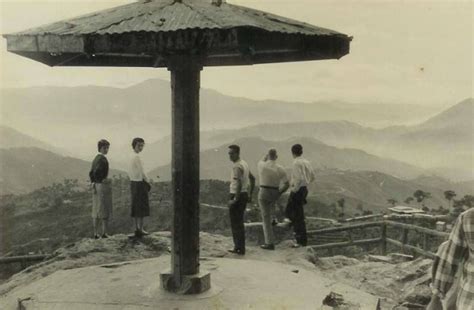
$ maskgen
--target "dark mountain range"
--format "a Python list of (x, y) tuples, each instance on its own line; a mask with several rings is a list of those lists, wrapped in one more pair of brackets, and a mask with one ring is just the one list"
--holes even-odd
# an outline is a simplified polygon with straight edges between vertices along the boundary
[[(35, 147), (19, 147), (8, 149), (0, 149), (0, 195), (26, 193), (39, 188), (50, 185), (54, 183), (62, 182), (66, 179), (78, 179), (82, 184), (87, 181), (91, 163), (86, 161), (70, 157), (66, 157)], [(111, 170), (109, 174), (111, 176), (124, 173), (116, 170)]]
[[(330, 169), (337, 168), (343, 170), (362, 170), (379, 171), (404, 178), (413, 178), (423, 173), (422, 169), (394, 160), (389, 160), (378, 157), (356, 149), (343, 149), (329, 146), (317, 140), (310, 138), (295, 138), (284, 141), (267, 141), (260, 138), (242, 138), (235, 141), (229, 141), (225, 144), (213, 149), (208, 150), (201, 152), (201, 179), (214, 179), (227, 180), (229, 176), (229, 167), (231, 166), (227, 154), (227, 146), (234, 142), (241, 146), (242, 157), (248, 162), (252, 170), (256, 172), (256, 164), (263, 157), (270, 147), (275, 147), (279, 152), (279, 160), (281, 164), (287, 167), (291, 167), (292, 159), (290, 151), (291, 146), (296, 143), (302, 143), (304, 146), (304, 156), (314, 163), (315, 167), (326, 169)], [(170, 166), (166, 165), (151, 172), (149, 176), (160, 175), (161, 180), (170, 180)]]
[[(259, 137), (265, 140), (274, 141), (282, 141), (295, 137), (309, 137), (337, 147), (359, 149), (383, 157), (402, 161), (428, 169), (435, 173), (453, 180), (474, 180), (474, 133), (473, 122), (474, 104), (472, 99), (468, 99), (435, 116), (427, 121), (414, 126), (396, 126), (379, 129), (362, 126), (352, 122), (344, 121), (334, 121), (275, 124), (263, 124), (251, 126), (236, 130), (221, 130), (202, 132), (201, 137), (201, 150), (217, 147), (232, 140), (247, 137)], [(169, 137), (149, 145), (150, 153), (157, 154), (155, 150), (161, 150), (158, 156), (148, 158), (152, 164), (159, 165), (169, 161), (171, 157)]]

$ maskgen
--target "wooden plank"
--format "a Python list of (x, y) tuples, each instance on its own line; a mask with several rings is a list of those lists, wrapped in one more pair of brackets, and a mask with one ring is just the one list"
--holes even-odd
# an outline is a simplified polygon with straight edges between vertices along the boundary
[(7, 39), (7, 50), (11, 52), (17, 51), (30, 52), (38, 52), (39, 50), (38, 42), (36, 36), (27, 35), (23, 36), (7, 35), (3, 36)]
[(8, 257), (0, 257), (0, 264), (16, 263), (29, 262), (41, 261), (47, 258), (49, 255), (42, 254), (38, 254), (39, 255), (14, 256)]
[(427, 251), (429, 249), (428, 246), (428, 234), (423, 234), (423, 250)]
[(403, 247), (402, 251), (405, 255), (407, 251), (407, 250), (405, 246), (408, 244), (408, 236), (409, 230), (407, 228), (403, 228), (402, 233), (402, 241)]
[(421, 219), (435, 223), (436, 222), (442, 220), (447, 220), (448, 216), (444, 215), (439, 215), (419, 214), (390, 214), (383, 217), (388, 220), (397, 219)]
[(435, 257), (435, 254), (431, 252), (423, 250), (415, 246), (410, 245), (408, 244), (404, 244), (401, 242), (400, 241), (389, 238), (386, 238), (387, 243), (397, 246), (403, 249), (403, 248), (411, 250), (417, 253), (426, 257), (433, 258)]
[(333, 228), (329, 228), (316, 230), (312, 230), (307, 232), (307, 235), (320, 234), (338, 232), (356, 229), (372, 227), (380, 227), (383, 222), (384, 221), (376, 221), (374, 222), (364, 223), (338, 227)]
[(449, 233), (443, 232), (422, 227), (410, 224), (403, 223), (392, 221), (384, 221), (386, 222), (388, 226), (393, 227), (401, 228), (411, 230), (417, 231), (417, 232), (435, 236), (444, 238), (448, 238), (449, 237)]
[(362, 216), (351, 218), (346, 219), (342, 222), (350, 222), (365, 221), (369, 219), (375, 219), (380, 218), (380, 219), (384, 217), (384, 215), (382, 214), (376, 214), (374, 215), (370, 215)]
[(336, 225), (340, 224), (339, 222), (333, 219), (324, 218), (318, 217), (305, 216), (306, 221), (314, 221), (327, 222)]
[(369, 245), (367, 244), (379, 243), (381, 238), (375, 238), (371, 239), (367, 239), (359, 240), (344, 242), (335, 243), (331, 243), (320, 245), (309, 246), (310, 248), (314, 250), (323, 249), (329, 249), (345, 247), (352, 246)]
[(387, 227), (385, 223), (384, 222), (381, 226), (381, 237), (380, 246), (382, 255), (386, 255), (387, 251), (387, 244), (386, 240), (387, 236)]

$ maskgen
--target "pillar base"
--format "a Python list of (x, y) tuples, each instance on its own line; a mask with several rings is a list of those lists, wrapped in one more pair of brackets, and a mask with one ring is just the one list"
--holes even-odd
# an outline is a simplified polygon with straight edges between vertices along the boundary
[(183, 277), (182, 285), (178, 287), (175, 283), (173, 275), (171, 272), (160, 273), (160, 278), (161, 286), (164, 290), (178, 294), (186, 295), (191, 294), (199, 294), (204, 292), (210, 289), (211, 285), (210, 273), (206, 272), (201, 272), (197, 274), (184, 276)]

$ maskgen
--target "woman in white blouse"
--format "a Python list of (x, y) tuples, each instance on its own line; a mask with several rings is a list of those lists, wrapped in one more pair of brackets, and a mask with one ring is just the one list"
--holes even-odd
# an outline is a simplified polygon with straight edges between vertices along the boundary
[(145, 145), (144, 139), (140, 138), (134, 138), (132, 142), (132, 147), (134, 151), (134, 154), (131, 160), (129, 170), (129, 175), (131, 186), (131, 215), (135, 221), (135, 236), (139, 237), (150, 234), (143, 229), (144, 223), (144, 217), (149, 216), (150, 212), (148, 193), (151, 187), (148, 182), (148, 178), (144, 170), (142, 161), (139, 154), (143, 149)]

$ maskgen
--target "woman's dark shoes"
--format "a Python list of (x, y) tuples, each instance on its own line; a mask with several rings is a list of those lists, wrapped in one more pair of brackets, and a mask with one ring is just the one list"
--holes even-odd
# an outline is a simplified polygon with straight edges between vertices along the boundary
[(93, 239), (98, 239), (101, 237), (97, 234), (96, 233), (93, 237)]
[(142, 231), (140, 230), (135, 230), (134, 234), (135, 236), (135, 237), (139, 238), (143, 236)]
[(233, 254), (241, 255), (245, 255), (245, 250), (237, 249), (231, 249), (227, 251)]
[(275, 245), (273, 244), (264, 244), (259, 246), (262, 247), (260, 248), (267, 250), (275, 250)]
[(107, 234), (105, 233), (100, 237), (104, 239), (111, 237)]

